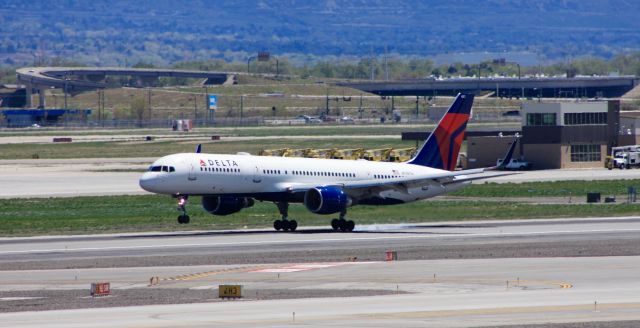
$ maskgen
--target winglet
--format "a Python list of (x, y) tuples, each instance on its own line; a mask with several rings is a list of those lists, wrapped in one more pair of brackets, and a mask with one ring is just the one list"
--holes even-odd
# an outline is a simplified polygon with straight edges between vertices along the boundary
[(198, 144), (197, 146), (196, 153), (201, 153), (202, 148), (202, 144)]
[(505, 156), (502, 161), (500, 165), (496, 166), (495, 169), (502, 169), (506, 167), (507, 164), (511, 162), (515, 148), (516, 145), (518, 141), (518, 138), (515, 138), (515, 139)]

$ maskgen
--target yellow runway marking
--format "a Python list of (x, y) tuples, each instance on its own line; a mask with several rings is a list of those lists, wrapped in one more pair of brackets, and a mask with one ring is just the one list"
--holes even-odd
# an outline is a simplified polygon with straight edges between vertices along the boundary
[(161, 278), (161, 281), (187, 281), (202, 278), (208, 277), (214, 275), (229, 273), (233, 273), (244, 272), (251, 270), (255, 270), (257, 267), (241, 267), (237, 268), (231, 268), (209, 271), (196, 273), (176, 276), (175, 277)]

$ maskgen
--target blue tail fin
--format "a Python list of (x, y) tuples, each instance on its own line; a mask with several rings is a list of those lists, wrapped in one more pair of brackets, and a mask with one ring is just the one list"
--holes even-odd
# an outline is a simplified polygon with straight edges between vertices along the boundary
[(442, 118), (437, 126), (433, 131), (414, 158), (406, 163), (424, 166), (451, 171), (455, 170), (458, 156), (464, 136), (467, 123), (469, 119), (474, 97), (474, 94), (458, 94), (453, 103)]

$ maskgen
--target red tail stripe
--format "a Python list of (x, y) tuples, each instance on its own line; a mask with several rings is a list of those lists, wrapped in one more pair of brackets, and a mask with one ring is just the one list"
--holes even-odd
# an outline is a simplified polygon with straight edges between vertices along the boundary
[(434, 132), (438, 146), (439, 153), (443, 163), (443, 167), (452, 170), (455, 168), (455, 163), (450, 163), (448, 154), (449, 154), (452, 140), (454, 142), (454, 146), (452, 150), (455, 156), (451, 157), (453, 161), (456, 161), (463, 140), (464, 134), (456, 136), (453, 135), (456, 131), (468, 121), (469, 114), (459, 114), (449, 113), (444, 117)]

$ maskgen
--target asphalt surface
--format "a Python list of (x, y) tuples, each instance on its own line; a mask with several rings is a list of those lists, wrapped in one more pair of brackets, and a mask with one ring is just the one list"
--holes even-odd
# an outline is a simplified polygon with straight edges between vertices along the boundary
[(546, 257), (605, 256), (621, 256), (640, 255), (640, 218), (605, 218), (601, 219), (578, 219), (478, 222), (462, 223), (458, 222), (416, 225), (383, 225), (359, 226), (356, 232), (348, 234), (335, 233), (323, 228), (306, 228), (293, 233), (277, 233), (270, 230), (230, 231), (199, 231), (189, 232), (57, 237), (7, 238), (0, 239), (0, 270), (15, 269), (47, 269), (182, 265), (279, 263), (325, 261), (341, 261), (355, 256), (362, 261), (376, 261), (384, 259), (386, 250), (396, 250), (401, 260)]
[[(622, 218), (543, 220), (534, 221), (447, 223), (414, 226), (404, 225), (365, 226), (355, 233), (332, 233), (322, 229), (309, 228), (295, 233), (279, 233), (268, 231), (214, 231), (16, 238), (0, 238), (0, 313), (0, 320), (10, 326), (147, 326), (157, 327), (192, 326), (285, 326), (293, 324), (292, 313), (297, 312), (296, 324), (312, 326), (419, 326), (458, 327), (530, 324), (541, 324), (545, 327), (587, 327), (598, 321), (598, 327), (624, 327), (640, 320), (640, 286), (636, 277), (640, 269), (640, 218)], [(245, 299), (238, 301), (221, 301), (216, 297), (217, 285), (228, 283), (243, 284)], [(101, 298), (88, 297), (88, 285), (97, 281), (112, 282), (112, 296)], [(396, 250), (399, 261), (385, 262), (386, 250)], [(82, 320), (88, 317), (109, 317), (107, 322)], [(149, 278), (159, 277), (159, 285), (149, 286)]]

